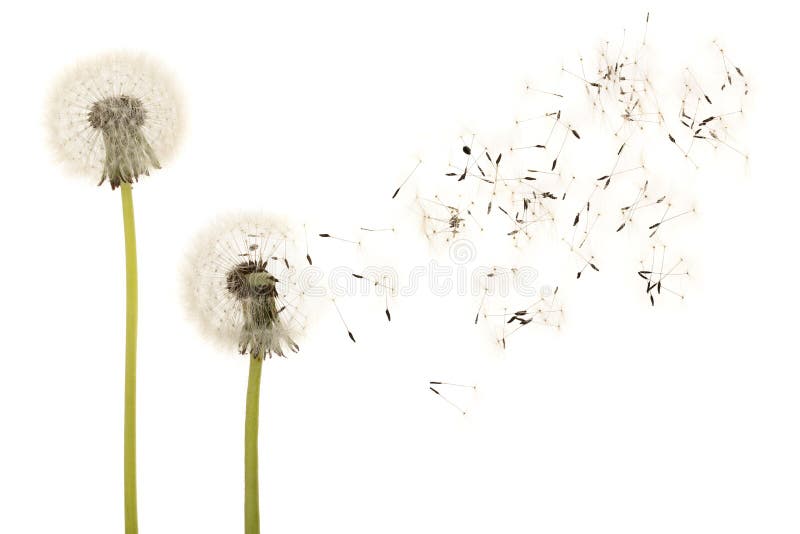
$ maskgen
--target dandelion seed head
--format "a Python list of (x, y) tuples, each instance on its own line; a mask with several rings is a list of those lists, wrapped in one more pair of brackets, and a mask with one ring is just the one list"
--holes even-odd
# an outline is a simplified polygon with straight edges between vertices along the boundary
[(237, 347), (240, 353), (260, 358), (285, 355), (288, 351), (297, 352), (299, 348), (297, 341), (305, 329), (307, 322), (307, 300), (301, 279), (295, 267), (302, 264), (303, 258), (292, 238), (292, 232), (285, 222), (275, 218), (251, 214), (221, 218), (197, 236), (187, 258), (183, 273), (184, 293), (187, 311), (204, 333), (225, 348)]
[(101, 184), (107, 180), (113, 189), (123, 183), (131, 183), (159, 168), (172, 156), (180, 138), (182, 114), (179, 95), (170, 78), (162, 68), (146, 57), (117, 53), (81, 62), (62, 75), (53, 88), (47, 118), (51, 143), (58, 158), (77, 174), (91, 178)]

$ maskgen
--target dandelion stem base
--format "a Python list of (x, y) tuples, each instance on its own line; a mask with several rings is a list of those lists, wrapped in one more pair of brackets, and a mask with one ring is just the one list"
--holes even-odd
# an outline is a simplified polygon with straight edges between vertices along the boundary
[(245, 436), (245, 534), (260, 534), (259, 496), (258, 469), (258, 429), (259, 407), (261, 374), (263, 362), (262, 357), (250, 357), (250, 364), (246, 403)]

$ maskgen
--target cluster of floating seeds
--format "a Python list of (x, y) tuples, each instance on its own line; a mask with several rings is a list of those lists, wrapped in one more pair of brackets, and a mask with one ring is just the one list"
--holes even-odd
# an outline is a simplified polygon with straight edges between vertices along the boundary
[[(483, 276), (490, 277), (511, 276), (524, 265), (542, 264), (542, 257), (525, 253), (537, 244), (555, 240), (566, 257), (560, 283), (545, 288), (521, 307), (517, 299), (493, 294), (485, 283), (474, 323), (487, 322), (495, 329), (498, 343), (505, 348), (509, 335), (530, 324), (559, 327), (563, 309), (557, 298), (559, 285), (580, 284), (612, 264), (610, 240), (623, 240), (627, 247), (642, 251), (631, 276), (644, 281), (643, 294), (652, 306), (663, 296), (684, 297), (684, 286), (689, 276), (686, 260), (664, 241), (681, 241), (680, 229), (698, 212), (691, 198), (681, 192), (682, 183), (691, 179), (705, 156), (730, 156), (748, 163), (748, 156), (736, 135), (750, 87), (744, 72), (715, 40), (708, 54), (719, 59), (702, 71), (703, 83), (690, 67), (674, 74), (682, 83), (661, 82), (653, 74), (663, 74), (651, 66), (647, 37), (648, 14), (640, 37), (633, 39), (626, 31), (619, 43), (603, 42), (592, 60), (581, 57), (559, 70), (557, 86), (527, 85), (525, 110), (509, 130), (510, 146), (483, 142), (477, 134), (462, 135), (455, 141), (448, 167), (431, 177), (416, 179), (426, 191), (414, 198), (426, 237), (433, 246), (448, 246), (458, 239), (469, 239), (478, 247), (506, 243), (520, 258), (517, 264)], [(410, 177), (394, 192), (394, 199)]]

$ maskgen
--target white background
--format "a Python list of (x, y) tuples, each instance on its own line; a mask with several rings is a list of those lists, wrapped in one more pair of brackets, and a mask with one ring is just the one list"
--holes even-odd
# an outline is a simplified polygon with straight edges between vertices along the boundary
[[(5, 5), (0, 23), (0, 147), (0, 230), (2, 234), (2, 334), (0, 338), (0, 533), (122, 533), (122, 423), (124, 272), (119, 194), (64, 175), (45, 143), (44, 108), (50, 81), (74, 60), (110, 49), (146, 50), (173, 70), (185, 92), (188, 133), (176, 161), (135, 188), (140, 275), (139, 405), (139, 508), (142, 533), (228, 533), (242, 531), (242, 447), (247, 360), (207, 345), (183, 315), (178, 273), (187, 240), (216, 213), (241, 208), (275, 211), (343, 232), (390, 218), (388, 197), (418, 158), (447, 149), (464, 130), (500, 132), (512, 122), (524, 83), (621, 35), (623, 27), (639, 31), (646, 8), (635, 3), (505, 2), (293, 3), (193, 5), (70, 1)], [(709, 166), (696, 180), (692, 281), (684, 304), (650, 309), (629, 272), (605, 270), (569, 295), (561, 331), (534, 330), (501, 351), (487, 332), (471, 324), (475, 298), (434, 297), (424, 290), (395, 302), (391, 326), (384, 323), (380, 301), (345, 299), (342, 304), (359, 343), (349, 343), (334, 313), (324, 310), (294, 359), (269, 361), (264, 370), (261, 409), (261, 507), (263, 532), (582, 533), (799, 532), (800, 481), (796, 330), (797, 68), (790, 53), (793, 17), (763, 1), (735, 8), (730, 2), (672, 4), (652, 9), (648, 41), (666, 66), (681, 68), (718, 37), (753, 82), (745, 116), (751, 166)], [(466, 418), (427, 390), (428, 379), (475, 382), (477, 394), (452, 396), (468, 408)], [(412, 228), (397, 233), (394, 253), (408, 265), (428, 261), (422, 237)], [(337, 249), (327, 242), (313, 253), (335, 265)]]

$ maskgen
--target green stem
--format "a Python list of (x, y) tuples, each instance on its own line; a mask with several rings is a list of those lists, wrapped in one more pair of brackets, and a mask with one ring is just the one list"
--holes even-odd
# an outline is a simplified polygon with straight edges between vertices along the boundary
[(125, 398), (124, 421), (124, 480), (125, 534), (138, 534), (136, 474), (136, 358), (137, 336), (138, 300), (136, 242), (131, 184), (123, 183), (121, 187), (126, 263), (126, 337), (125, 360)]
[(250, 358), (250, 362), (246, 406), (245, 431), (245, 534), (260, 534), (258, 472), (258, 428), (260, 385), (263, 360), (259, 355)]

